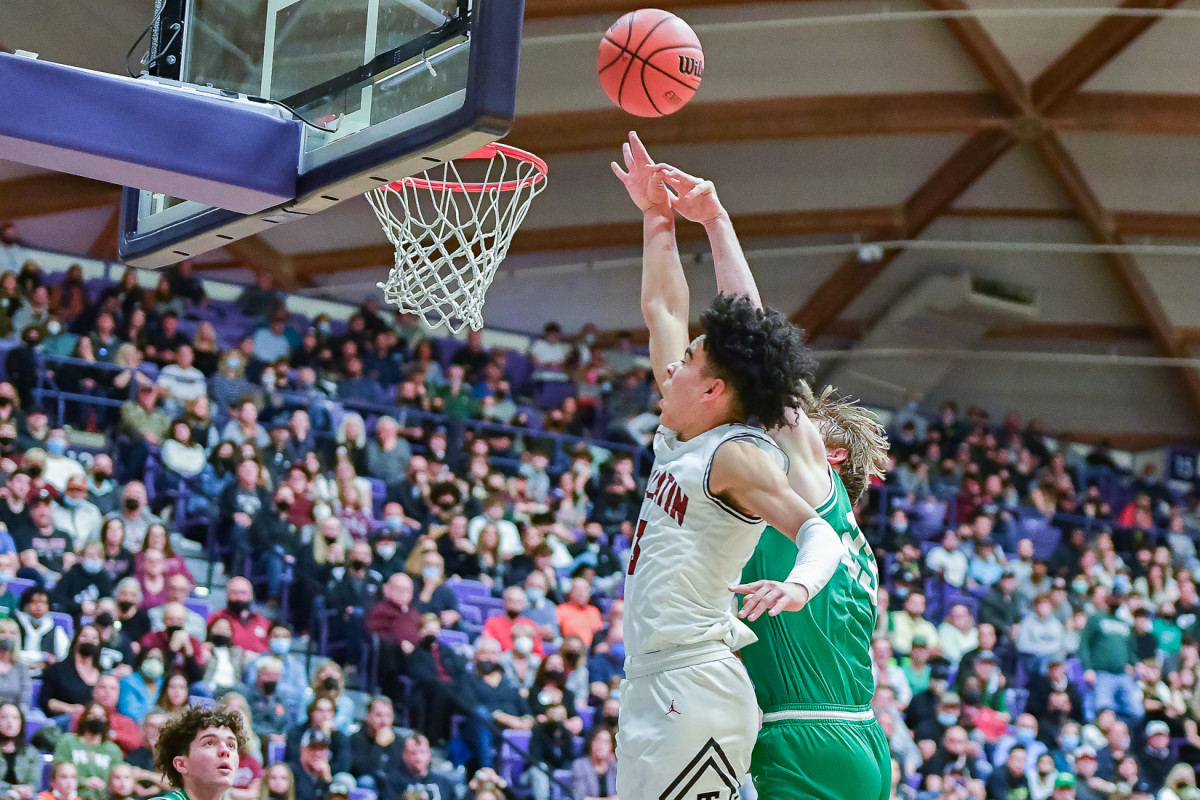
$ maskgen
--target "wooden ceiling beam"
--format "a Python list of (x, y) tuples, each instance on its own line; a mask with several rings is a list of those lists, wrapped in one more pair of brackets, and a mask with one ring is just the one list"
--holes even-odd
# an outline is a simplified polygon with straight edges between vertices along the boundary
[(1161, 93), (1149, 93), (1079, 92), (1064, 99), (1049, 113), (1048, 120), (1052, 127), (1061, 132), (1123, 133), (1184, 136), (1200, 135), (1200, 95), (1185, 95)]
[[(1033, 116), (1034, 109), (1027, 86), (1010, 62), (999, 49), (977, 17), (948, 17), (942, 20), (962, 49), (997, 93), (1012, 115), (1019, 117)], [(971, 8), (965, 0), (927, 0), (927, 4), (934, 10), (950, 12), (970, 12)]]
[[(1035, 149), (1062, 192), (1070, 201), (1097, 242), (1117, 246), (1125, 245), (1125, 239), (1118, 230), (1115, 218), (1105, 210), (1057, 134), (1051, 132), (1034, 142)], [(1189, 358), (1190, 354), (1178, 331), (1172, 324), (1164, 306), (1132, 255), (1114, 251), (1103, 256), (1122, 287), (1138, 306), (1156, 343), (1165, 355), (1175, 358)], [(1178, 367), (1176, 371), (1183, 385), (1185, 395), (1196, 412), (1200, 414), (1200, 371), (1190, 367)]]
[(77, 176), (55, 173), (46, 173), (0, 181), (0, 219), (16, 219), (60, 213), (116, 204), (120, 199), (121, 188), (115, 185)]
[[(230, 253), (239, 265), (256, 271), (263, 270), (271, 273), (276, 284), (287, 291), (311, 286), (311, 282), (296, 273), (292, 258), (279, 252), (259, 236), (251, 236), (225, 245), (223, 249)], [(194, 268), (200, 269), (200, 265), (194, 264)]]
[(107, 261), (115, 261), (119, 259), (118, 248), (118, 237), (120, 218), (120, 205), (115, 205), (112, 210), (108, 222), (94, 240), (87, 252), (87, 257)]
[[(1105, 16), (1061, 55), (1032, 82), (1030, 91), (1034, 105), (1040, 112), (1047, 112), (1057, 107), (1097, 74), (1127, 47), (1161, 18), (1155, 17)], [(1179, 5), (1183, 0), (1123, 0), (1117, 7), (1123, 9), (1170, 9)]]

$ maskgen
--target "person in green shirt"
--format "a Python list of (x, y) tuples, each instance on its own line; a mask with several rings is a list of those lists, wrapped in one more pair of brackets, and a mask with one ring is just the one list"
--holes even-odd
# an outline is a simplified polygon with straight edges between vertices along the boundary
[(918, 636), (913, 638), (910, 656), (902, 661), (901, 667), (908, 681), (914, 695), (924, 691), (928, 688), (931, 672), (929, 643), (923, 638)]
[(154, 751), (154, 772), (164, 775), (173, 790), (155, 800), (220, 800), (234, 785), (240, 763), (239, 752), (248, 746), (242, 715), (238, 711), (212, 709), (200, 706), (189, 705), (170, 717), (161, 730)]
[(78, 733), (67, 733), (58, 740), (54, 754), (55, 761), (74, 763), (77, 771), (79, 797), (83, 800), (106, 800), (108, 774), (112, 767), (123, 762), (121, 749), (110, 740), (110, 726), (108, 712), (100, 704), (92, 703), (85, 707), (77, 725)]

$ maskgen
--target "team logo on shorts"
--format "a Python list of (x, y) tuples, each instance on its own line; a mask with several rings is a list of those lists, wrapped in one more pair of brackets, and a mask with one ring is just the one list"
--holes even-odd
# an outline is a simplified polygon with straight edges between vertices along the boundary
[(741, 779), (733, 775), (734, 771), (722, 747), (711, 737), (698, 753), (672, 782), (660, 796), (660, 800), (737, 800)]

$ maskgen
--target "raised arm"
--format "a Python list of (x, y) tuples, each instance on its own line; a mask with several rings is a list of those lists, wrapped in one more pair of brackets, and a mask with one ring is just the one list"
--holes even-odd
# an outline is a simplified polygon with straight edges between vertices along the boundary
[(798, 552), (793, 569), (784, 582), (763, 580), (730, 588), (736, 593), (747, 595), (740, 616), (755, 620), (765, 611), (773, 616), (784, 611), (800, 611), (809, 599), (819, 593), (833, 576), (842, 558), (844, 547), (839, 536), (789, 484), (788, 477), (774, 460), (757, 446), (735, 441), (721, 446), (714, 455), (709, 475), (709, 490), (743, 512), (763, 519), (797, 544)]
[(655, 377), (660, 383), (666, 379), (668, 365), (683, 358), (688, 345), (689, 292), (677, 249), (671, 197), (662, 178), (636, 134), (632, 132), (622, 148), (625, 168), (612, 161), (611, 167), (643, 214), (644, 238), (644, 253), (641, 298), (641, 306), (650, 337), (650, 358)]
[(713, 256), (718, 292), (748, 296), (758, 308), (762, 307), (761, 297), (729, 216), (718, 198), (712, 181), (699, 179), (669, 165), (659, 164), (658, 170), (666, 184), (676, 194), (671, 202), (672, 208), (685, 218), (704, 226)]

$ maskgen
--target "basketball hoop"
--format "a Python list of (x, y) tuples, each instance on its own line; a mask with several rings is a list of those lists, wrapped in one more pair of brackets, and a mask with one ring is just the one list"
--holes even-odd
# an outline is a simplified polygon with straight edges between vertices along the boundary
[[(485, 295), (533, 198), (545, 188), (548, 169), (544, 161), (531, 153), (495, 142), (469, 155), (371, 191), (367, 198), (396, 251), (395, 264), (386, 282), (378, 284), (388, 302), (407, 312), (419, 314), (432, 326), (444, 325), (454, 334), (469, 325), (474, 331), (483, 327), (482, 311)], [(468, 159), (484, 172), (480, 181), (465, 181), (458, 166)]]

